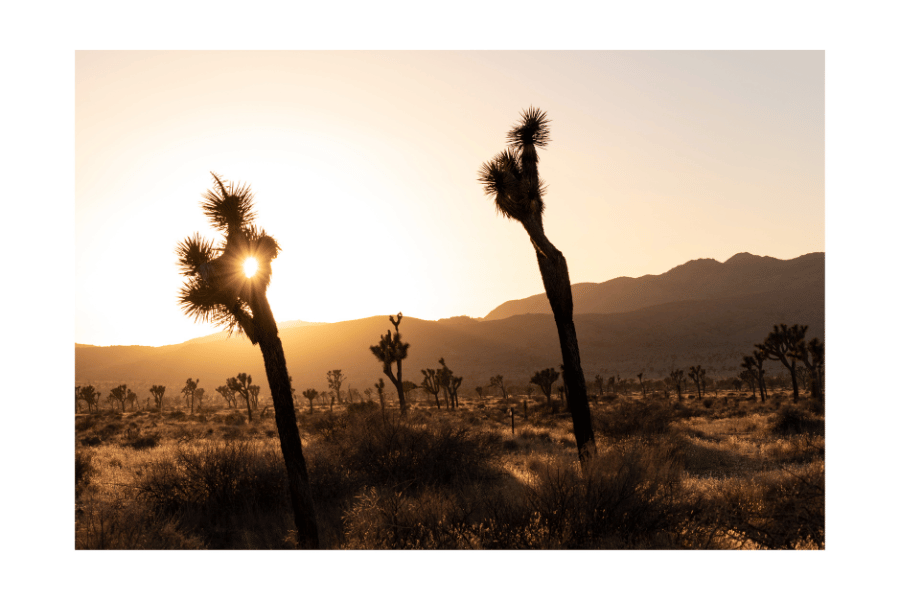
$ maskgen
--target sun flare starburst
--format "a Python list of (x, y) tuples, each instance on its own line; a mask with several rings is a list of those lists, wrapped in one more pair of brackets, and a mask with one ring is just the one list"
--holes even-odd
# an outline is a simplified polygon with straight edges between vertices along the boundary
[(244, 262), (243, 267), (245, 275), (249, 278), (254, 276), (258, 269), (258, 264), (257, 259), (251, 256), (247, 258)]

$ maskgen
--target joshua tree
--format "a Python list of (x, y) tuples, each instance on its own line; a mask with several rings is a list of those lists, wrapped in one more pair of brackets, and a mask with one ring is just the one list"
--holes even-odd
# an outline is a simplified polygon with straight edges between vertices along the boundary
[(612, 394), (615, 394), (617, 390), (616, 389), (616, 377), (611, 375), (607, 381), (607, 391)]
[(114, 407), (117, 402), (121, 408), (121, 412), (125, 412), (125, 404), (127, 400), (128, 389), (126, 384), (123, 384), (111, 390), (107, 400), (109, 401), (110, 405)]
[(182, 274), (189, 279), (180, 292), (180, 305), (189, 316), (225, 326), (230, 333), (236, 330), (244, 333), (252, 343), (260, 347), (272, 396), (282, 452), (286, 465), (290, 492), (299, 545), (306, 548), (319, 547), (318, 532), (306, 465), (294, 411), (289, 378), (282, 345), (275, 320), (266, 296), (266, 290), (271, 277), (271, 264), (280, 250), (276, 240), (252, 224), (254, 216), (250, 187), (227, 184), (213, 173), (214, 189), (205, 193), (202, 208), (217, 230), (225, 235), (224, 245), (217, 247), (197, 234), (184, 240), (177, 249)]
[(218, 392), (225, 400), (228, 408), (232, 407), (237, 408), (234, 390), (233, 392), (228, 385), (226, 380), (226, 385), (220, 386), (216, 388), (216, 392)]
[(166, 389), (166, 387), (161, 385), (154, 385), (149, 390), (152, 395), (155, 405), (157, 409), (160, 413), (162, 412), (163, 400)]
[[(337, 400), (339, 404), (342, 402), (340, 391), (344, 378), (340, 369), (336, 369), (326, 373), (329, 387), (334, 391)], [(333, 409), (334, 398), (332, 396), (332, 407)]]
[(701, 387), (703, 379), (705, 375), (705, 370), (699, 365), (695, 366), (691, 366), (688, 375), (692, 381), (693, 380), (697, 388), (698, 392), (698, 396), (702, 401), (702, 391)]
[(597, 385), (599, 390), (599, 394), (602, 396), (604, 392), (603, 391), (603, 387), (604, 379), (602, 375), (599, 374), (595, 376), (595, 382)]
[(508, 398), (505, 386), (503, 379), (504, 375), (497, 375), (490, 378), (490, 387), (499, 387), (504, 403), (508, 403)]
[[(227, 385), (233, 393), (241, 395), (244, 399), (248, 414), (248, 421), (252, 423), (252, 409), (250, 388), (252, 385), (252, 376), (245, 373), (240, 373), (235, 377), (227, 379)], [(291, 402), (293, 407), (293, 399)]]
[(823, 400), (824, 358), (824, 344), (818, 338), (814, 338), (808, 342), (802, 339), (798, 342), (795, 351), (791, 354), (791, 358), (798, 360), (803, 363), (809, 382), (812, 397), (818, 400)]
[(439, 393), (441, 389), (438, 373), (435, 369), (423, 369), (421, 371), (424, 377), (421, 387), (429, 394), (434, 395), (437, 408), (440, 410)]
[(385, 384), (383, 378), (379, 378), (378, 382), (375, 383), (374, 386), (378, 395), (380, 404), (382, 409), (382, 413), (384, 414), (386, 406), (385, 403), (385, 392), (384, 394)]
[(746, 382), (751, 391), (754, 401), (756, 397), (756, 391), (758, 383), (758, 378), (755, 373), (755, 372), (749, 369), (746, 369), (739, 374), (739, 377), (736, 381), (736, 387), (739, 391), (743, 382)]
[(189, 405), (191, 414), (193, 413), (194, 401), (195, 393), (199, 382), (199, 378), (195, 381), (190, 378), (188, 378), (184, 387), (181, 391), (185, 399), (186, 405)]
[(682, 399), (682, 388), (684, 381), (684, 373), (682, 369), (676, 369), (671, 372), (670, 376), (677, 393), (677, 396), (679, 403)]
[[(390, 321), (394, 326), (396, 333), (392, 334), (389, 329), (386, 334), (381, 336), (379, 344), (369, 347), (371, 351), (382, 364), (384, 372), (393, 384), (397, 390), (401, 414), (405, 416), (407, 409), (402, 381), (402, 360), (407, 357), (409, 343), (402, 343), (399, 331), (399, 325), (402, 318), (402, 313), (398, 313), (395, 320), (394, 316), (389, 316)], [(394, 377), (391, 365), (397, 363), (397, 373)]]
[(479, 401), (483, 401), (483, 396), (484, 388), (480, 386), (476, 386), (475, 390), (479, 398)]
[(89, 413), (93, 413), (98, 407), (98, 403), (102, 393), (95, 389), (92, 385), (76, 388), (79, 398), (87, 404)]
[(798, 344), (804, 339), (808, 326), (794, 325), (789, 328), (784, 324), (774, 326), (774, 331), (769, 333), (765, 340), (762, 344), (756, 344), (755, 347), (762, 351), (767, 359), (778, 360), (789, 370), (793, 389), (793, 402), (799, 402), (799, 393), (796, 370), (797, 362)]
[(449, 410), (455, 410), (458, 406), (457, 393), (462, 381), (462, 377), (455, 377), (452, 370), (448, 368), (443, 357), (438, 360), (442, 367), (436, 374), (436, 379), (439, 385), (444, 392), (445, 402)]
[(403, 386), (404, 398), (409, 399), (411, 402), (414, 398), (412, 393), (420, 387), (416, 383), (409, 381), (403, 381)]
[(554, 408), (552, 401), (552, 386), (558, 379), (560, 374), (552, 367), (535, 373), (529, 381), (540, 388), (547, 398), (547, 406)]
[(256, 385), (248, 385), (248, 390), (250, 398), (250, 401), (254, 409), (258, 410), (259, 406), (259, 400), (260, 386)]
[[(133, 410), (134, 412), (135, 402), (138, 398), (136, 393), (129, 389), (128, 389), (126, 393), (126, 401), (130, 404), (132, 412)], [(124, 413), (124, 408), (123, 411)]]
[(639, 382), (642, 394), (642, 398), (646, 400), (646, 396), (645, 385), (643, 379), (643, 372), (637, 374), (637, 378)]
[(741, 368), (749, 372), (755, 376), (760, 393), (760, 401), (765, 403), (767, 396), (767, 391), (765, 383), (765, 371), (763, 367), (766, 357), (765, 353), (760, 350), (756, 350), (751, 355), (743, 357)]
[(313, 413), (313, 400), (317, 397), (319, 393), (314, 389), (310, 388), (302, 393), (303, 396), (308, 399), (309, 403), (310, 413)]

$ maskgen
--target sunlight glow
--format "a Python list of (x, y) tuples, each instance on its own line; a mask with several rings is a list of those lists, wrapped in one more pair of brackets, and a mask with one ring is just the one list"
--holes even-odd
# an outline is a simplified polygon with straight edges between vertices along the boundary
[(253, 257), (248, 257), (244, 262), (243, 266), (245, 275), (249, 278), (254, 276), (256, 273), (258, 268), (258, 264), (257, 260)]

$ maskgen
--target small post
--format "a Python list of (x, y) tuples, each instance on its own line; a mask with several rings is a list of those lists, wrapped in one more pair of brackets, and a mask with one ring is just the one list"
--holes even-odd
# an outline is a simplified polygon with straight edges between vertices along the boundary
[(528, 406), (527, 404), (527, 400), (526, 398), (523, 402), (524, 418), (525, 419), (527, 420), (527, 410)]
[(514, 437), (515, 433), (515, 418), (514, 407), (510, 407), (508, 411), (509, 414), (511, 418), (511, 422), (512, 434)]

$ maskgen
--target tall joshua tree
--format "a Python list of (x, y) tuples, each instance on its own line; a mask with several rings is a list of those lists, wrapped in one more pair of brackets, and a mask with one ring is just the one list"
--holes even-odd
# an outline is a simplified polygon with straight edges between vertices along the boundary
[(544, 148), (549, 141), (549, 120), (545, 112), (533, 107), (522, 112), (520, 121), (507, 134), (509, 147), (481, 167), (479, 177), (486, 193), (494, 197), (498, 211), (506, 217), (520, 222), (528, 234), (536, 253), (540, 272), (557, 327), (564, 367), (563, 375), (568, 394), (579, 458), (583, 465), (596, 451), (594, 436), (573, 316), (573, 304), (571, 286), (566, 261), (563, 255), (548, 239), (544, 233), (542, 222), (544, 185), (539, 176), (537, 148)]
[(440, 377), (438, 373), (435, 369), (422, 369), (421, 371), (424, 377), (421, 386), (427, 393), (433, 395), (435, 398), (437, 409), (440, 410), (439, 394), (441, 390), (440, 381)]
[(166, 391), (166, 386), (158, 385), (153, 385), (149, 390), (153, 397), (155, 405), (158, 411), (162, 412), (163, 399)]
[(681, 369), (676, 369), (670, 372), (670, 377), (677, 392), (677, 396), (679, 403), (682, 399), (682, 388), (684, 381), (684, 371)]
[(225, 236), (224, 244), (217, 246), (196, 234), (180, 243), (177, 249), (181, 273), (188, 279), (180, 291), (179, 304), (188, 316), (226, 327), (229, 332), (240, 331), (261, 350), (272, 397), (282, 453), (286, 465), (292, 506), (300, 547), (318, 549), (319, 543), (315, 512), (309, 485), (309, 479), (294, 411), (290, 382), (282, 345), (275, 320), (266, 296), (266, 290), (271, 277), (271, 263), (276, 257), (280, 249), (276, 240), (254, 225), (253, 197), (249, 187), (225, 182), (213, 173), (214, 187), (206, 192), (201, 206), (215, 228)]
[(184, 387), (181, 391), (185, 398), (186, 404), (189, 404), (191, 414), (193, 414), (195, 394), (197, 387), (199, 383), (199, 378), (195, 381), (190, 378), (188, 378)]
[(251, 399), (252, 376), (245, 373), (240, 373), (235, 377), (227, 379), (227, 384), (229, 388), (234, 394), (238, 394), (244, 398), (248, 414), (248, 421), (252, 423), (252, 407), (254, 406)]
[(339, 404), (342, 403), (340, 391), (345, 378), (340, 369), (335, 369), (326, 373), (329, 387), (333, 390), (334, 394), (331, 399), (331, 407), (333, 410), (333, 404), (336, 397)]
[[(398, 313), (395, 320), (394, 316), (389, 316), (390, 322), (394, 325), (395, 334), (388, 330), (385, 335), (381, 336), (379, 344), (370, 347), (371, 351), (382, 364), (383, 370), (397, 390), (401, 414), (405, 415), (407, 411), (402, 376), (402, 361), (406, 358), (408, 353), (409, 343), (402, 343), (399, 331), (399, 325), (402, 318), (402, 313)], [(397, 372), (396, 377), (392, 371), (392, 363), (397, 364)]]
[(796, 404), (799, 400), (799, 392), (796, 373), (798, 344), (804, 339), (808, 326), (794, 325), (788, 328), (786, 324), (775, 325), (762, 344), (755, 344), (756, 348), (763, 352), (768, 359), (780, 361), (790, 372), (793, 390), (793, 400)]
[(814, 399), (823, 400), (824, 354), (824, 343), (817, 338), (814, 338), (808, 342), (802, 339), (798, 342), (794, 351), (791, 355), (791, 358), (801, 361), (805, 366), (807, 376), (810, 382), (811, 394)]

